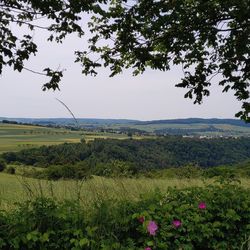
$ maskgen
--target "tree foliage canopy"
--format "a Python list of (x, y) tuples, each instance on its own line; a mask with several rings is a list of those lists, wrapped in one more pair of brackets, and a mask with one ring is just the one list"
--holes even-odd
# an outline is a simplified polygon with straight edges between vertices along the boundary
[[(0, 4), (0, 74), (2, 73), (4, 66), (8, 66), (20, 72), (25, 69), (35, 73), (41, 74), (49, 77), (50, 81), (43, 85), (43, 90), (50, 89), (55, 89), (59, 88), (59, 83), (63, 75), (63, 70), (53, 70), (48, 67), (44, 69), (42, 73), (26, 68), (24, 64), (27, 59), (28, 61), (31, 55), (36, 55), (38, 49), (36, 44), (33, 39), (32, 31), (41, 29), (50, 32), (47, 41), (54, 41), (61, 44), (66, 36), (72, 33), (77, 33), (79, 37), (83, 36), (84, 32), (78, 21), (82, 19), (81, 14), (93, 10), (95, 6), (93, 1), (80, 1), (72, 0), (68, 1), (60, 0), (44, 0), (40, 1), (36, 0), (3, 0)], [(16, 27), (20, 27), (24, 28), (24, 35), (17, 35), (14, 31)], [(45, 18), (47, 25), (40, 25), (39, 19), (40, 20)], [(100, 4), (102, 0), (97, 0)]]
[[(110, 67), (111, 76), (121, 73), (124, 68), (133, 68), (134, 75), (142, 73), (148, 68), (164, 71), (170, 70), (173, 65), (181, 65), (183, 70), (183, 79), (175, 86), (189, 89), (184, 97), (193, 98), (195, 103), (201, 103), (204, 96), (209, 96), (209, 86), (213, 83), (223, 86), (223, 92), (233, 90), (237, 99), (242, 102), (242, 110), (235, 115), (249, 122), (250, 105), (249, 100), (250, 59), (250, 0), (142, 0), (138, 1), (116, 0), (109, 1), (104, 0), (82, 1), (77, 0), (53, 1), (18, 0), (12, 1), (4, 0), (0, 5), (0, 37), (1, 41), (0, 56), (0, 71), (7, 64), (20, 72), (24, 67), (23, 60), (28, 60), (30, 55), (37, 53), (37, 48), (30, 35), (25, 35), (21, 39), (13, 35), (11, 24), (16, 23), (21, 26), (26, 25), (29, 29), (42, 28), (35, 24), (36, 19), (44, 16), (52, 22), (47, 28), (50, 33), (48, 40), (60, 42), (70, 33), (75, 32), (81, 37), (84, 33), (78, 22), (83, 18), (82, 13), (87, 12), (92, 16), (89, 26), (92, 35), (89, 39), (89, 51), (76, 51), (76, 62), (80, 62), (83, 68), (82, 72), (87, 75), (97, 75), (99, 66)], [(44, 73), (52, 79), (43, 87), (56, 89), (63, 73), (46, 68)]]
[(2, 157), (7, 163), (18, 162), (22, 164), (29, 165), (47, 166), (54, 165), (74, 164), (80, 162), (85, 162), (86, 168), (95, 168), (99, 166), (104, 167), (115, 161), (121, 161), (129, 165), (134, 166), (136, 170), (157, 169), (162, 169), (170, 167), (184, 166), (188, 164), (197, 164), (202, 167), (212, 167), (222, 165), (234, 164), (246, 161), (250, 159), (250, 138), (241, 138), (237, 139), (231, 138), (224, 139), (220, 138), (214, 139), (204, 139), (186, 138), (171, 136), (165, 138), (142, 140), (133, 140), (97, 139), (92, 142), (86, 143), (53, 145), (48, 147), (44, 146), (39, 148), (27, 149), (17, 152), (9, 152), (3, 153)]

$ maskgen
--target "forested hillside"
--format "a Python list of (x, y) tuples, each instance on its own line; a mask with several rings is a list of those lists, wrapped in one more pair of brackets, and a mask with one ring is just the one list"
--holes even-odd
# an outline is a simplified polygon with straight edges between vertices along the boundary
[(159, 169), (176, 166), (182, 166), (191, 163), (197, 164), (202, 167), (210, 167), (241, 162), (250, 158), (250, 138), (228, 139), (204, 139), (184, 138), (176, 136), (163, 138), (142, 140), (125, 140), (103, 139), (96, 139), (95, 141), (87, 143), (66, 144), (51, 146), (43, 146), (39, 148), (28, 149), (17, 152), (11, 152), (5, 153), (1, 156), (9, 163), (17, 162), (27, 165), (31, 165), (44, 167), (52, 165), (74, 164), (78, 162), (83, 162), (93, 167), (100, 163), (109, 163), (118, 160), (128, 164), (137, 170), (150, 169)]

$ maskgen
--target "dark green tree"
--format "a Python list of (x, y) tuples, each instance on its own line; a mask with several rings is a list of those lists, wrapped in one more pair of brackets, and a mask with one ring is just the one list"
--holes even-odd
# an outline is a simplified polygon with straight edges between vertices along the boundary
[[(200, 104), (205, 96), (209, 95), (209, 86), (213, 83), (223, 86), (223, 92), (230, 90), (234, 91), (235, 97), (242, 102), (242, 110), (235, 115), (249, 122), (250, 105), (249, 97), (250, 61), (250, 0), (142, 0), (138, 1), (126, 0), (94, 0), (90, 1), (68, 0), (45, 0), (41, 1), (29, 0), (2, 0), (0, 6), (0, 38), (1, 42), (0, 53), (0, 74), (4, 66), (10, 66), (19, 71), (25, 69), (23, 62), (37, 52), (37, 47), (28, 34), (20, 38), (16, 37), (11, 30), (11, 25), (15, 23), (20, 26), (26, 26), (30, 29), (46, 28), (50, 34), (47, 40), (61, 42), (70, 33), (75, 32), (81, 37), (84, 33), (78, 22), (83, 19), (83, 13), (87, 12), (92, 17), (89, 23), (89, 28), (93, 35), (89, 39), (89, 51), (76, 51), (76, 61), (82, 64), (84, 74), (97, 75), (97, 67), (109, 67), (111, 71), (110, 77), (120, 73), (125, 68), (133, 68), (134, 75), (143, 73), (147, 67), (157, 70), (164, 71), (170, 70), (173, 65), (181, 65), (183, 70), (183, 79), (175, 86), (187, 88), (186, 98), (194, 98), (194, 103)], [(57, 88), (63, 72), (44, 68), (44, 74), (50, 77), (50, 81), (44, 85), (44, 89)], [(45, 17), (52, 23), (47, 27), (39, 27), (34, 21), (41, 17)]]

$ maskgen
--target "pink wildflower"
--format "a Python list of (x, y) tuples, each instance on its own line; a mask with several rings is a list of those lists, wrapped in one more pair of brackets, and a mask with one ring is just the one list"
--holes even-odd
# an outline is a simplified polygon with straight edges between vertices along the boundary
[(180, 220), (173, 220), (173, 222), (172, 223), (175, 228), (177, 228), (181, 226), (182, 224)]
[(200, 202), (198, 206), (199, 209), (206, 209), (206, 203), (204, 202)]
[(143, 250), (153, 250), (149, 247), (147, 247)]
[(147, 228), (147, 232), (148, 231), (150, 235), (155, 235), (158, 228), (157, 224), (153, 221), (149, 221)]
[(145, 220), (144, 216), (142, 216), (138, 218), (138, 221), (141, 223), (143, 223)]

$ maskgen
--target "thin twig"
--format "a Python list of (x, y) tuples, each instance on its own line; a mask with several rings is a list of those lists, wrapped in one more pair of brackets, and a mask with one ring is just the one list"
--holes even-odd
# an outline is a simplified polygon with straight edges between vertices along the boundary
[(65, 103), (57, 98), (54, 98), (63, 105), (70, 113), (74, 119), (78, 127), (79, 127), (79, 124), (76, 118), (73, 113)]

